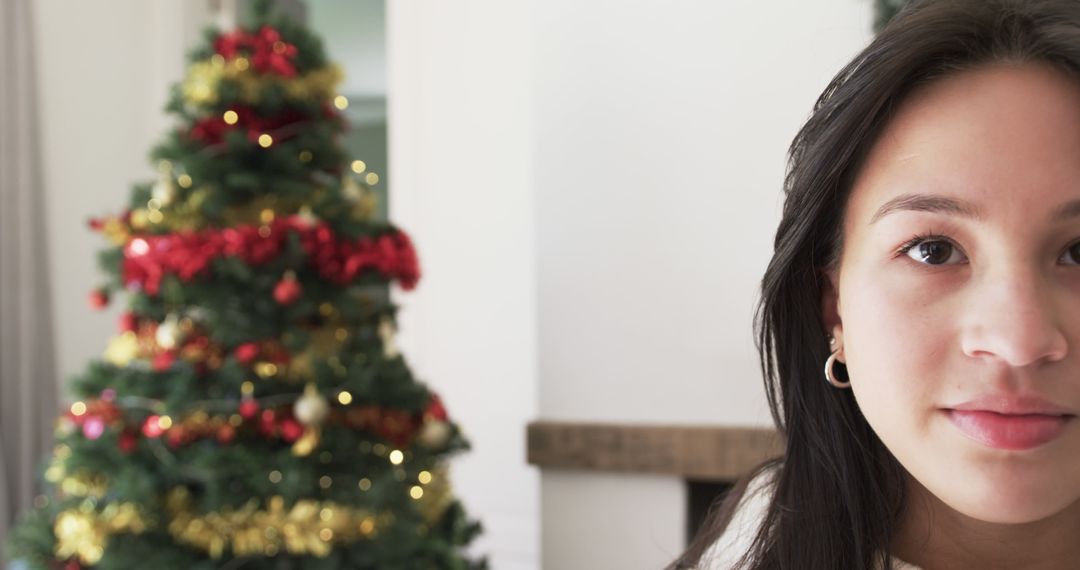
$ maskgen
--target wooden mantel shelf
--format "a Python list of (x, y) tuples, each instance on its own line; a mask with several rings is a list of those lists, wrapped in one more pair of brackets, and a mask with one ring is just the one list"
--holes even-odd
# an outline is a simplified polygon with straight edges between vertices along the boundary
[(544, 468), (574, 469), (676, 475), (688, 479), (707, 481), (732, 481), (764, 461), (782, 454), (782, 446), (775, 430), (764, 428), (611, 424), (538, 421), (529, 424), (527, 430), (527, 454), (529, 463)]

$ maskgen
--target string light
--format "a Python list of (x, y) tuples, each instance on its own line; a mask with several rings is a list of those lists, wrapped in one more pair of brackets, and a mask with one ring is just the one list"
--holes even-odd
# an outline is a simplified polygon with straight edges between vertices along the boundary
[(238, 121), (239, 118), (236, 112), (232, 110), (227, 110), (223, 115), (223, 119), (226, 124), (231, 125), (235, 125)]
[(276, 484), (280, 482), (282, 478), (282, 475), (280, 471), (274, 470), (269, 473), (269, 481), (274, 484)]
[(322, 476), (319, 480), (319, 484), (321, 488), (326, 489), (330, 488), (332, 484), (332, 479), (328, 476)]
[(301, 162), (306, 163), (311, 161), (313, 157), (311, 151), (307, 150), (303, 150), (299, 153), (298, 157)]
[(348, 99), (344, 95), (339, 95), (334, 98), (334, 104), (336, 108), (340, 110), (344, 110), (348, 107), (349, 103)]
[(183, 188), (190, 188), (193, 182), (191, 177), (186, 174), (182, 174), (184, 175), (179, 176), (177, 180), (178, 184)]
[(371, 486), (371, 482), (368, 478), (363, 478), (359, 480), (358, 486), (361, 491), (366, 491), (370, 490)]
[(257, 375), (263, 378), (274, 377), (277, 373), (278, 369), (275, 364), (267, 362), (261, 362), (255, 365), (254, 369)]
[(404, 455), (402, 451), (394, 449), (390, 454), (389, 457), (390, 462), (395, 465), (400, 465), (403, 461)]
[(258, 143), (261, 147), (265, 148), (269, 148), (273, 143), (273, 138), (268, 134), (264, 133), (258, 137)]
[(429, 471), (423, 470), (418, 475), (418, 479), (421, 484), (428, 484), (432, 481), (432, 476)]
[(369, 172), (365, 178), (365, 182), (370, 185), (376, 185), (379, 181), (379, 175), (373, 172)]
[(338, 396), (338, 401), (343, 405), (348, 405), (352, 402), (353, 398), (351, 394), (347, 391), (341, 391)]
[(359, 527), (362, 534), (366, 535), (370, 535), (374, 532), (375, 524), (374, 520), (370, 517), (366, 517), (361, 523)]
[(366, 169), (366, 165), (364, 161), (360, 160), (354, 160), (351, 164), (351, 168), (355, 173), (359, 174), (363, 173)]
[(249, 62), (247, 58), (242, 57), (234, 58), (234, 64), (238, 70), (243, 71), (249, 68)]
[(73, 415), (77, 416), (81, 416), (86, 413), (86, 406), (84, 402), (78, 401), (73, 403), (70, 408)]
[(414, 500), (418, 500), (423, 496), (424, 492), (423, 488), (419, 486), (414, 486), (410, 488), (410, 495)]

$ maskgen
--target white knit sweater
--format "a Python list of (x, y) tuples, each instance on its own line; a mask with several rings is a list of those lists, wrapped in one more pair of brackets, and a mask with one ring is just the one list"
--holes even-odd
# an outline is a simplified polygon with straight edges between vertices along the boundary
[[(696, 570), (732, 570), (739, 559), (748, 551), (766, 513), (772, 494), (772, 484), (775, 468), (762, 473), (750, 481), (744, 494), (740, 500), (733, 517), (724, 533), (704, 552)], [(917, 567), (893, 558), (892, 570), (921, 570)]]

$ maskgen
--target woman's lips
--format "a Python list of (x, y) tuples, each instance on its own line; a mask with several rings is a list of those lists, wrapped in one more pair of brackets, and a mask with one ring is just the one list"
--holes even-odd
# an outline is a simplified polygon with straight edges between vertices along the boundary
[(1027, 450), (1048, 443), (1061, 435), (1068, 421), (1074, 417), (1070, 415), (1035, 413), (1009, 414), (983, 410), (970, 410), (946, 409), (945, 411), (951, 422), (968, 438), (990, 447), (1005, 450)]

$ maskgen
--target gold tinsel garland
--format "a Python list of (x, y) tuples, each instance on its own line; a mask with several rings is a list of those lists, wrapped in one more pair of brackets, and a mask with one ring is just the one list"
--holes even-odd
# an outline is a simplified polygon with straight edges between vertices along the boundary
[(218, 91), (220, 83), (226, 80), (235, 82), (240, 87), (240, 96), (243, 103), (258, 104), (265, 89), (271, 86), (278, 86), (284, 89), (289, 98), (307, 100), (329, 100), (335, 96), (337, 86), (343, 78), (342, 70), (336, 65), (329, 65), (292, 78), (269, 74), (263, 74), (251, 69), (249, 61), (245, 58), (236, 58), (226, 61), (222, 56), (215, 56), (210, 59), (193, 63), (189, 68), (181, 87), (185, 99), (188, 104), (198, 107), (214, 105), (218, 100)]
[(58, 559), (65, 560), (75, 556), (85, 565), (93, 565), (100, 561), (109, 535), (122, 532), (138, 534), (145, 530), (145, 524), (135, 506), (128, 503), (107, 505), (100, 513), (94, 511), (92, 504), (86, 503), (90, 507), (63, 511), (58, 515), (54, 527), (56, 539), (55, 553)]
[[(200, 514), (194, 511), (191, 493), (185, 488), (177, 487), (167, 495), (168, 532), (177, 541), (199, 549), (218, 560), (228, 551), (237, 556), (273, 556), (282, 551), (297, 555), (328, 556), (335, 545), (376, 537), (380, 528), (394, 524), (395, 516), (390, 510), (379, 513), (327, 501), (301, 500), (288, 507), (281, 496), (270, 497), (262, 509), (259, 500), (253, 499), (240, 508)], [(55, 554), (61, 561), (76, 556), (84, 565), (94, 565), (102, 559), (109, 535), (120, 533), (142, 534), (148, 527), (141, 508), (132, 503), (110, 503), (98, 512), (93, 502), (87, 501), (79, 507), (63, 511), (57, 517), (54, 527), (56, 538)], [(433, 469), (431, 478), (418, 495), (412, 487), (412, 495), (426, 523), (418, 532), (423, 533), (440, 518), (453, 499), (445, 465), (440, 465)]]

